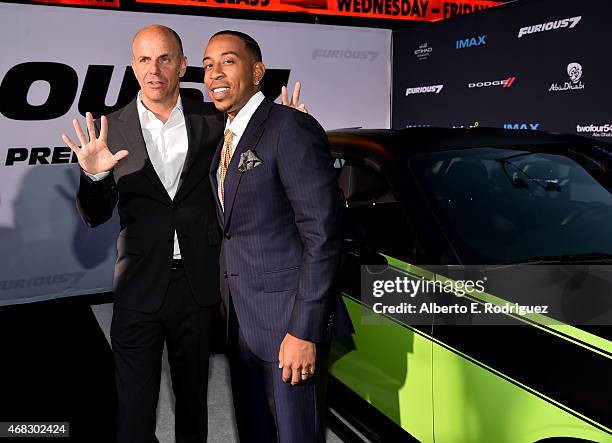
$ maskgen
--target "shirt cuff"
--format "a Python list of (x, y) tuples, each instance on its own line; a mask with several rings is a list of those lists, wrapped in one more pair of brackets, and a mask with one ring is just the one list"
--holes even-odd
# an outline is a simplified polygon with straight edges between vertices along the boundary
[(97, 174), (91, 174), (85, 171), (83, 171), (85, 175), (91, 179), (93, 181), (98, 181), (102, 180), (107, 177), (110, 173), (112, 171), (104, 171)]

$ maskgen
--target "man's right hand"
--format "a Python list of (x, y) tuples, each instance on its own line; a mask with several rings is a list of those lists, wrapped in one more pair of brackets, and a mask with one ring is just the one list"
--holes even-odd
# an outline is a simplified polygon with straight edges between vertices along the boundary
[(96, 136), (96, 130), (91, 112), (86, 112), (86, 121), (89, 137), (89, 143), (87, 140), (78, 120), (74, 119), (73, 124), (76, 134), (81, 144), (81, 147), (77, 146), (66, 134), (62, 134), (62, 139), (72, 150), (77, 156), (80, 167), (86, 172), (93, 175), (112, 170), (118, 162), (128, 155), (128, 150), (121, 150), (114, 154), (112, 154), (107, 145), (107, 139), (108, 125), (106, 117), (102, 115), (101, 122), (101, 128), (99, 137)]

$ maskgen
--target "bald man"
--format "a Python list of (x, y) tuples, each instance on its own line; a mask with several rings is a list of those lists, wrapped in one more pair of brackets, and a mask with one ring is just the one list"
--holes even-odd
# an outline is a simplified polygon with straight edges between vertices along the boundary
[(76, 201), (82, 218), (92, 228), (111, 218), (114, 207), (118, 205), (121, 229), (117, 242), (118, 255), (114, 276), (114, 308), (111, 332), (118, 398), (117, 439), (118, 443), (140, 443), (157, 442), (155, 431), (163, 346), (166, 341), (175, 399), (175, 434), (177, 443), (205, 442), (207, 437), (207, 411), (206, 400), (210, 346), (213, 318), (219, 303), (219, 249), (221, 241), (211, 186), (207, 177), (212, 157), (223, 133), (224, 117), (210, 104), (191, 100), (179, 95), (179, 83), (188, 66), (180, 38), (172, 29), (157, 24), (140, 30), (133, 39), (131, 65), (140, 86), (139, 94), (129, 104), (97, 122), (86, 113), (88, 139), (77, 121), (73, 122), (81, 148), (64, 134), (63, 139), (77, 154), (82, 173)]

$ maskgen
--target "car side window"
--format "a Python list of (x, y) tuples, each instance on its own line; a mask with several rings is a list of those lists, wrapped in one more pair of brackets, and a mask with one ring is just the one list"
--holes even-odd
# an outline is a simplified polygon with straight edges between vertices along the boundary
[(385, 265), (387, 261), (381, 254), (403, 259), (410, 257), (415, 244), (414, 236), (400, 205), (386, 179), (381, 173), (365, 165), (336, 158), (335, 166), (338, 172), (338, 183), (344, 199), (343, 224), (344, 246), (340, 265), (339, 282), (341, 290), (360, 300), (361, 270), (362, 265)]
[(414, 236), (403, 211), (385, 177), (379, 172), (365, 165), (344, 161), (339, 171), (338, 181), (345, 202), (344, 215), (344, 235), (345, 241), (350, 241), (369, 248), (374, 252), (388, 255), (399, 258), (411, 257), (414, 244)]

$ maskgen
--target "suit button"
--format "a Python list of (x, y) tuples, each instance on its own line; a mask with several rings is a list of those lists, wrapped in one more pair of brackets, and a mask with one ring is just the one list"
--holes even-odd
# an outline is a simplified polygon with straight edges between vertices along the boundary
[(228, 232), (226, 234), (225, 232), (225, 237), (228, 241), (231, 237), (231, 234)]
[(226, 272), (224, 272), (223, 276), (224, 274), (224, 278), (228, 278), (228, 273)]

